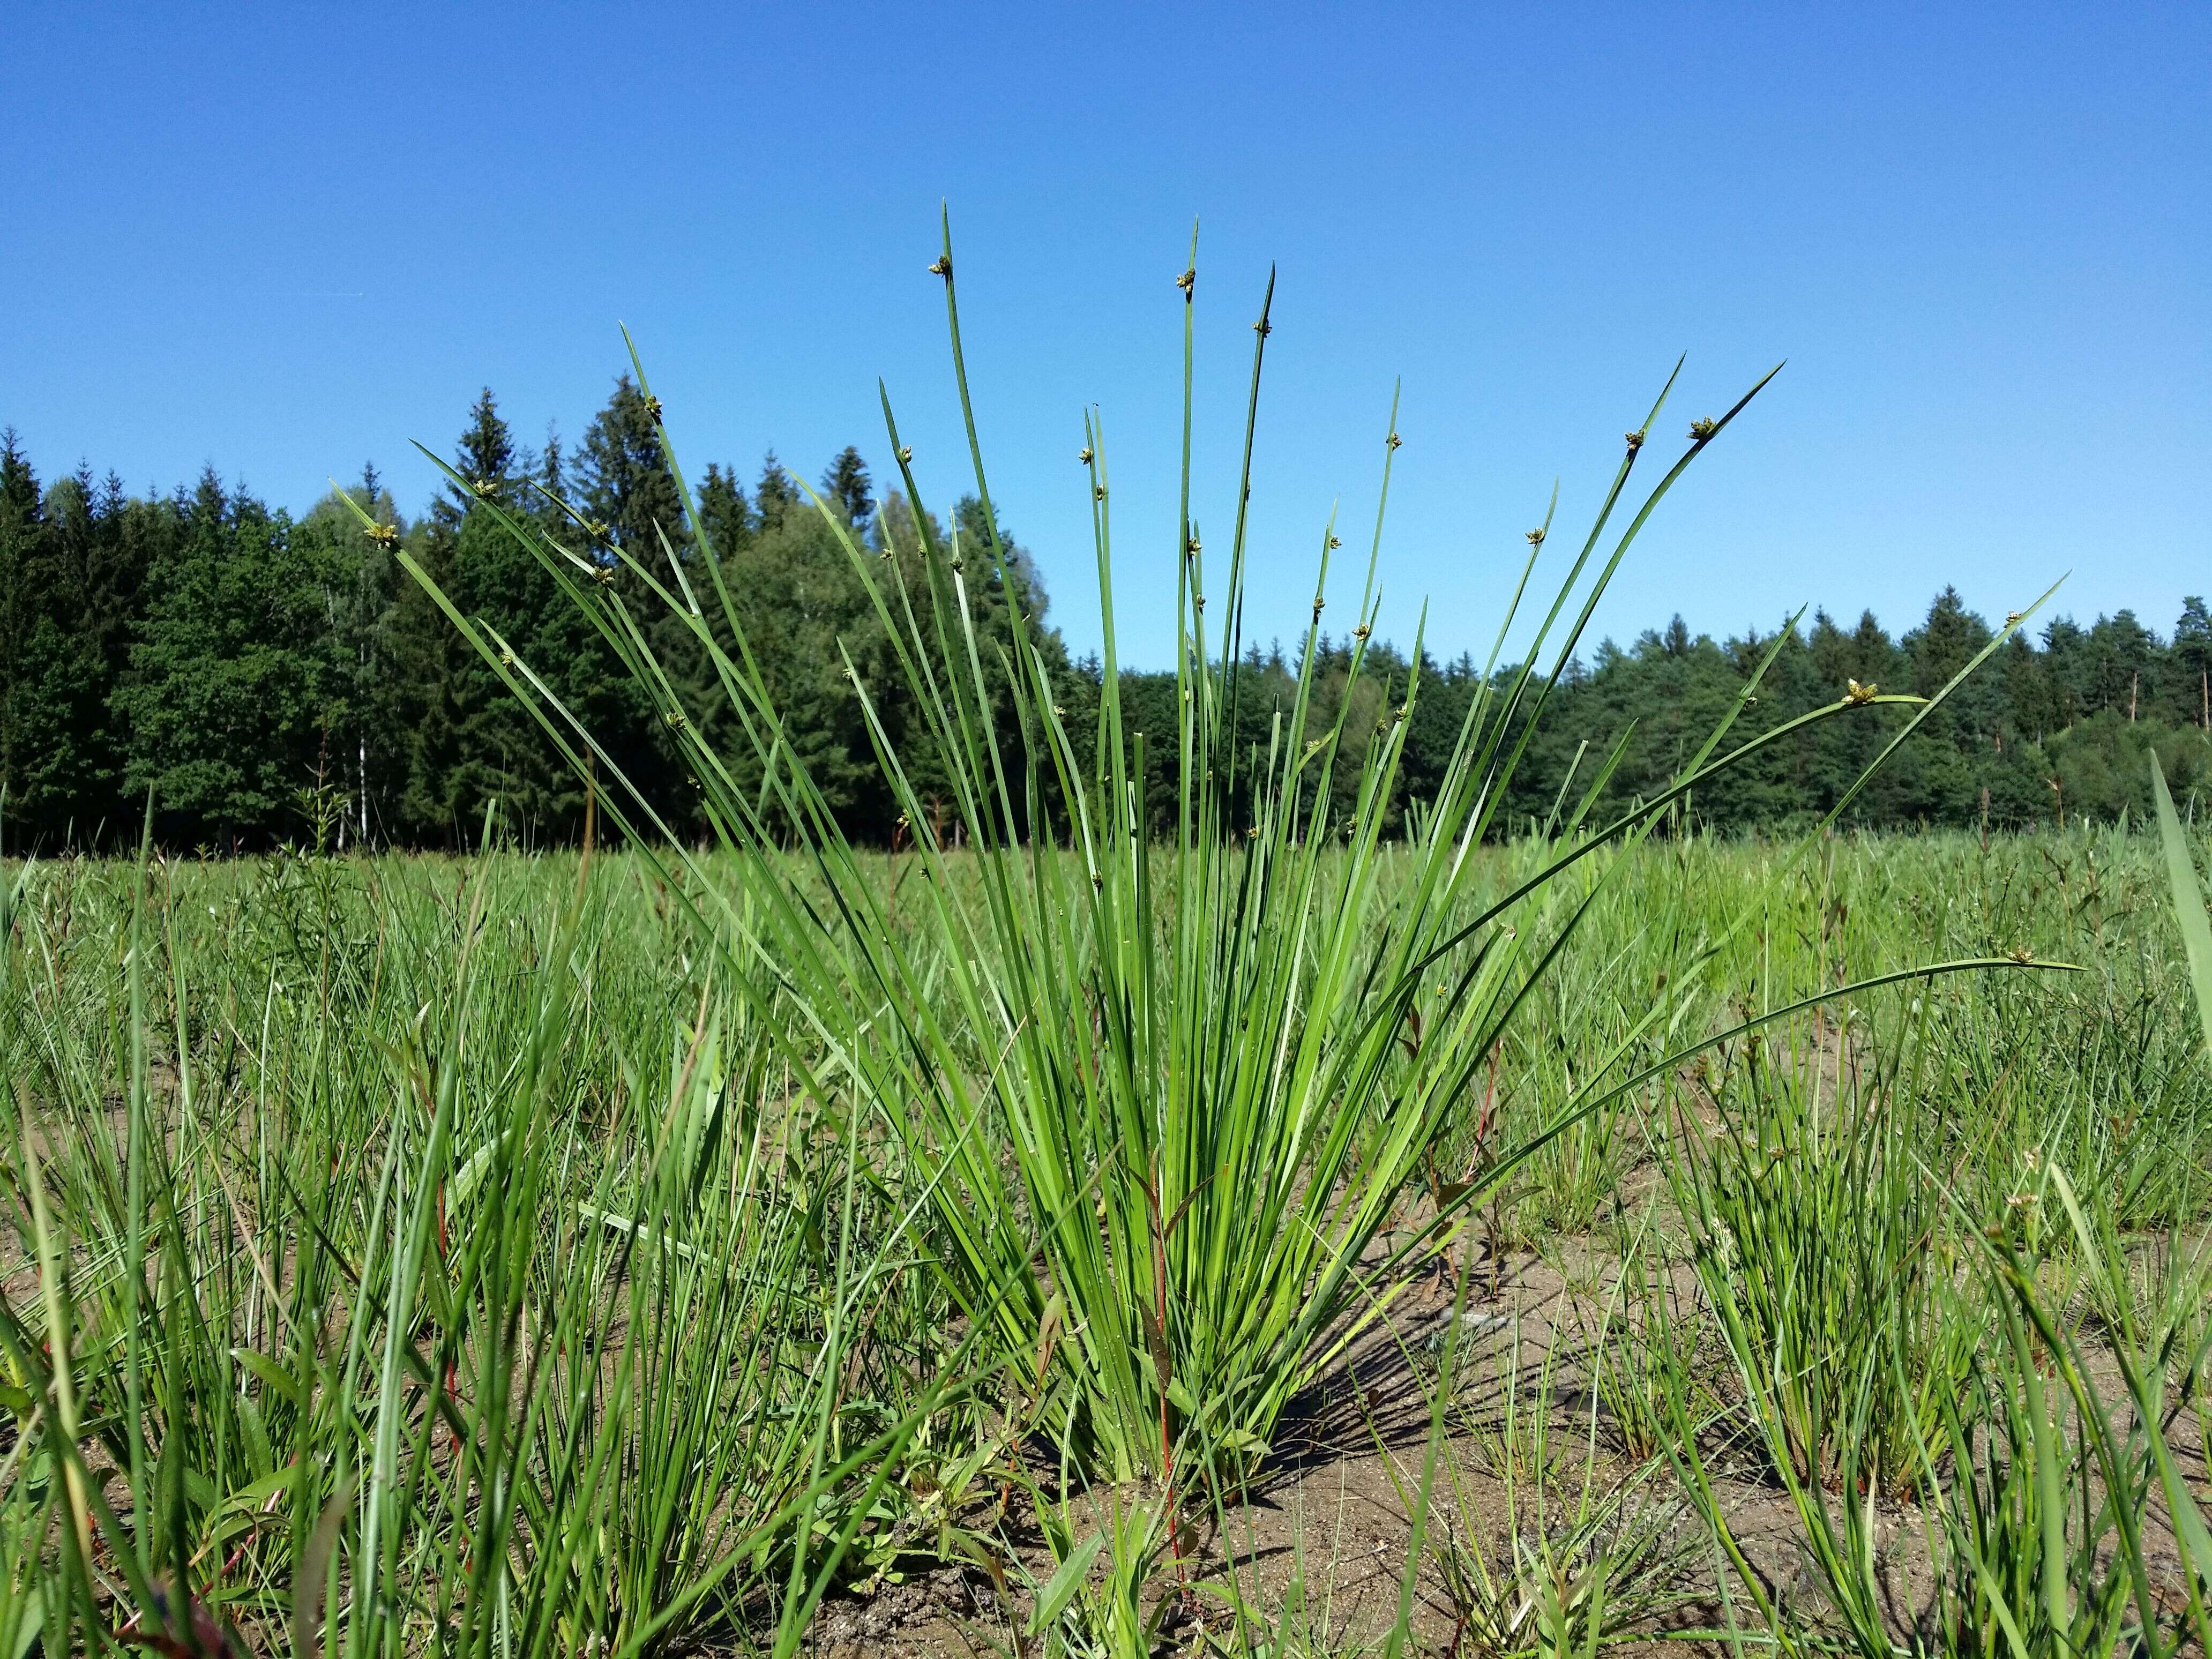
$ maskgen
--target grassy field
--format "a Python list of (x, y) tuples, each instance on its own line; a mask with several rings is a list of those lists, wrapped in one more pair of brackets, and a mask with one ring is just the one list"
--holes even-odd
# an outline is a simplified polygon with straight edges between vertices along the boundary
[[(577, 514), (587, 555), (456, 474), (622, 659), (696, 787), (706, 841), (672, 835), (544, 672), (398, 555), (596, 799), (620, 854), (465, 858), (33, 864), (9, 870), (0, 932), (0, 1166), (9, 1188), (0, 1351), (0, 1657), (98, 1649), (515, 1656), (899, 1646), (1014, 1655), (1592, 1654), (1607, 1644), (1679, 1638), (1722, 1650), (2080, 1656), (2205, 1650), (2211, 953), (2196, 831), (2154, 783), (2160, 823), (2038, 836), (1713, 842), (1691, 833), (1697, 789), (1744, 757), (1883, 707), (1899, 744), (2027, 619), (2021, 614), (1932, 698), (1847, 684), (1827, 706), (1761, 726), (1761, 665), (1667, 788), (1599, 816), (1621, 748), (1582, 757), (1541, 822), (1505, 823), (1500, 805), (1613, 574), (1663, 496), (1750, 403), (1757, 386), (1641, 487), (1662, 388), (1547, 603), (1524, 578), (1443, 768), (1412, 799), (1401, 771), (1420, 683), (1361, 684), (1396, 431), (1389, 430), (1346, 690), (1316, 698), (1316, 642), (1337, 526), (1326, 526), (1298, 678), (1257, 743), (1240, 736), (1243, 512), (1209, 561), (1190, 514), (1186, 419), (1175, 729), (1139, 731), (1120, 704), (1104, 437), (1085, 428), (1105, 640), (1097, 708), (1070, 714), (1025, 617), (985, 604), (1006, 550), (861, 531), (826, 512), (896, 658), (896, 720), (851, 678), (900, 827), (897, 851), (854, 843), (805, 763), (712, 556), (647, 562)], [(1174, 753), (1172, 834), (1155, 836), (1140, 787), (1147, 747)], [(674, 629), (713, 667), (702, 686), (655, 653)], [(997, 524), (969, 418), (978, 523)], [(959, 362), (950, 234), (938, 264)], [(886, 403), (904, 497), (923, 501)], [(1254, 415), (1269, 325), (1255, 324)]]
[[(963, 1270), (946, 1174), (814, 1037), (812, 1080), (784, 1050), (800, 1013), (739, 996), (684, 889), (637, 856), (49, 864), (13, 871), (0, 1045), (9, 1104), (3, 1644), (110, 1629), (189, 1595), (257, 1651), (326, 1639), (332, 1651), (656, 1650), (842, 1632), (957, 1648), (959, 1639), (1129, 1651), (1157, 1635), (1286, 1652), (1410, 1641), (1475, 1651), (1564, 1651), (1671, 1629), (2002, 1649), (2010, 1642), (2182, 1640), (2193, 1620), (2171, 1498), (2201, 1504), (2211, 1085), (2160, 842), (2120, 831), (2017, 840), (1908, 836), (1789, 845), (1657, 840), (1592, 860), (1516, 917), (1527, 1010), (1488, 1045), (1369, 1239), (1333, 1317), (1218, 1381), (1158, 1365), (1147, 1321), (1125, 1364), (1172, 1435), (1162, 1468), (1117, 1467), (1101, 1373), (1054, 1276), (1040, 1306)], [(1593, 1090), (1745, 1021), (1911, 963), (2021, 954), (2080, 971), (1996, 967), (1850, 991), (1669, 1064), (1625, 1091)], [(1388, 1086), (1351, 1133), (1336, 1197), (1285, 1200), (1325, 1230), (1408, 1109)], [(878, 859), (874, 884), (917, 953), (944, 949), (912, 860)], [(1485, 849), (1462, 902), (1477, 912), (1547, 852), (1537, 843)], [(1003, 1169), (1019, 1164), (1005, 1120), (981, 1114), (972, 1136)], [(958, 909), (982, 902), (974, 860), (951, 859)], [(1558, 1130), (1465, 1206), (1455, 1201), (1550, 1127)], [(1004, 1060), (981, 1040), (954, 1060), (980, 1079)], [(1410, 1013), (1393, 1065), (1435, 1036)], [(1094, 1179), (1085, 1231), (1111, 1235)], [(1384, 848), (1383, 890), (1415, 860)]]

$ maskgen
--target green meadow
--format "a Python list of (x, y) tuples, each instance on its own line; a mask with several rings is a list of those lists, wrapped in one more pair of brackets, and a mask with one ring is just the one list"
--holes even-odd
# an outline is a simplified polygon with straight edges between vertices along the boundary
[[(1255, 720), (1238, 613), (1251, 559), (1243, 516), (1200, 537), (1185, 507), (1172, 693), (1127, 708), (1113, 635), (1112, 483), (1100, 432), (1083, 447), (1107, 638), (1081, 689), (1018, 605), (971, 416), (974, 514), (860, 528), (827, 503), (819, 517), (871, 618), (870, 661), (837, 655), (887, 839), (863, 836), (717, 563), (451, 472), (623, 678), (679, 784), (633, 777), (549, 660), (453, 596), (367, 502), (351, 503), (583, 811), (580, 848), (526, 851), (493, 805), (462, 852), (340, 851), (333, 807), (299, 846), (227, 860), (161, 851), (120, 856), (11, 860), (1, 917), (0, 1656), (111, 1650), (373, 1656), (838, 1651), (1577, 1656), (1668, 1640), (1721, 1652), (2152, 1656), (2206, 1651), (2212, 1578), (2203, 1416), (2212, 1335), (2212, 962), (2199, 802), (2145, 751), (2112, 813), (2030, 829), (1854, 830), (1852, 810), (1995, 671), (2028, 617), (1984, 631), (1938, 683), (1762, 700), (1786, 641), (1759, 641), (1656, 775), (1626, 730), (1586, 740), (1528, 787), (1601, 595), (1675, 483), (1747, 408), (1735, 409), (1688, 421), (1656, 389), (1589, 523), (1532, 529), (1520, 593), (1439, 735), (1420, 652), (1370, 665), (1382, 526), (1316, 526), (1312, 630)], [(1767, 835), (1715, 832), (1698, 804), (1842, 731), (1821, 798)], [(635, 383), (693, 544), (710, 538), (640, 365)], [(902, 500), (924, 501), (885, 400)], [(960, 363), (950, 237), (939, 268)], [(1319, 651), (1324, 594), (1350, 641)]]

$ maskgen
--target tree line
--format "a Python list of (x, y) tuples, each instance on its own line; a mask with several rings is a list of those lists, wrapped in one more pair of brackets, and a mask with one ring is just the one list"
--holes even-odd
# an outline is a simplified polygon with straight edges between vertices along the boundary
[[(399, 560), (404, 551), (572, 709), (672, 830), (696, 832), (699, 812), (673, 744), (605, 639), (499, 517), (528, 518), (635, 605), (656, 655), (720, 753), (744, 752), (704, 652), (609, 550), (728, 591), (796, 754), (855, 838), (889, 844), (902, 834), (852, 681), (857, 675), (902, 754), (927, 762), (885, 635), (836, 535), (771, 450), (749, 488), (735, 467), (713, 464), (698, 480), (696, 525), (664, 460), (650, 401), (625, 377), (573, 448), (520, 446), (487, 389), (452, 451), (458, 477), (414, 518), (403, 514), (374, 468), (297, 519), (206, 470), (193, 486), (138, 495), (86, 467), (41, 483), (12, 428), (0, 445), (0, 850), (108, 849), (133, 841), (150, 790), (161, 841), (175, 849), (248, 850), (284, 842), (436, 848), (471, 844), (488, 823), (533, 846), (573, 842), (583, 829), (588, 789)], [(2062, 616), (2009, 641), (1850, 804), (1852, 823), (2027, 826), (2143, 809), (2145, 750), (2156, 747), (2179, 797), (2212, 787), (2212, 616), (2192, 597), (2165, 637), (2125, 610), (2085, 626)], [(1565, 665), (1507, 801), (1509, 823), (1540, 822), (1631, 733), (1605, 792), (1613, 805), (1658, 792), (1723, 715), (1778, 636), (1693, 636), (1680, 618), (1622, 647), (1608, 640)], [(972, 597), (986, 635), (1026, 617), (1075, 722), (1097, 708), (1102, 665), (1065, 649), (1036, 560), (970, 495), (926, 526), (895, 489), (880, 502), (860, 450), (848, 447), (823, 471), (816, 493), (851, 532), (886, 559), (915, 568), (923, 531), (980, 550), (997, 533), (1006, 562), (971, 561)], [(1947, 587), (1920, 623), (1893, 639), (1869, 613), (1847, 629), (1822, 612), (1783, 634), (1743, 734), (1834, 700), (1850, 683), (1932, 694), (1990, 641), (1993, 629)], [(1694, 820), (1723, 828), (1778, 829), (1824, 816), (1905, 718), (1887, 708), (1815, 726), (1717, 779), (1686, 805)], [(1486, 671), (1466, 655), (1421, 662), (1399, 799), (1401, 810), (1434, 787)], [(1403, 700), (1416, 666), (1387, 642), (1368, 642), (1357, 678), (1352, 640), (1316, 642), (1316, 699), (1332, 715), (1351, 698), (1346, 742), (1365, 744)], [(1251, 646), (1233, 670), (1237, 738), (1261, 750), (1301, 667), (1295, 652)], [(1175, 730), (1174, 673), (1129, 670), (1121, 684), (1128, 730)], [(1146, 744), (1146, 799), (1163, 828), (1171, 822), (1173, 744)]]

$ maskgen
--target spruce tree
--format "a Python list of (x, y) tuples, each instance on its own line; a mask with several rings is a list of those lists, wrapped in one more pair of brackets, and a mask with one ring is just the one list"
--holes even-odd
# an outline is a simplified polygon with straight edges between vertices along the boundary
[[(666, 586), (677, 586), (669, 561), (690, 567), (694, 541), (681, 488), (666, 462), (658, 406), (625, 374), (586, 430), (575, 458), (574, 483), (578, 503), (599, 541), (601, 559), (611, 560), (614, 548)], [(565, 667), (559, 684), (564, 698), (629, 778), (672, 823), (690, 812), (690, 793), (678, 793), (681, 763), (646, 697), (596, 627), (568, 605), (550, 621), (540, 652)], [(625, 566), (612, 568), (607, 597), (614, 603), (633, 603), (655, 655), (690, 711), (697, 709), (712, 680), (696, 638), (681, 618), (640, 592), (641, 585)], [(684, 575), (703, 603), (704, 573), (686, 568)]]
[(858, 448), (848, 446), (830, 464), (821, 479), (820, 497), (850, 526), (865, 528), (874, 511), (872, 479)]
[(298, 831), (300, 795), (330, 771), (333, 716), (344, 678), (329, 620), (332, 571), (313, 538), (295, 538), (290, 520), (246, 494), (228, 492), (210, 468), (184, 508), (185, 535), (149, 572), (144, 619), (132, 657), (137, 679), (116, 695), (131, 726), (127, 781), (133, 793), (152, 787), (164, 823), (174, 837), (221, 846), (263, 843)]
[[(507, 774), (506, 719), (492, 705), (506, 694), (419, 582), (398, 581), (388, 630), (393, 682), (381, 701), (403, 742), (393, 768), (398, 832), (411, 842), (462, 844), (481, 824), (486, 793), (497, 795)], [(514, 505), (517, 447), (489, 387), (474, 401), (452, 461), (466, 484), (447, 484), (433, 501), (427, 522), (409, 539), (410, 550), (428, 575), (463, 611), (510, 628), (537, 605), (514, 556), (528, 557), (483, 508), (487, 497)]]
[(45, 496), (43, 549), (30, 582), (37, 611), (21, 690), (37, 709), (30, 722), (40, 758), (25, 781), (21, 808), (49, 831), (82, 844), (127, 816), (121, 796), (123, 746), (120, 730), (109, 714), (108, 697), (129, 647), (143, 568), (135, 565), (122, 535), (123, 498), (118, 479), (97, 485), (87, 466), (51, 485)]
[(530, 483), (533, 485), (526, 505), (546, 533), (564, 545), (572, 545), (579, 539), (573, 521), (562, 505), (567, 499), (567, 460), (556, 429), (549, 423), (546, 442), (541, 451)]
[(514, 479), (517, 453), (510, 428), (499, 413), (495, 393), (487, 386), (471, 406), (469, 422), (456, 447), (453, 465), (467, 483), (465, 487), (449, 483), (432, 507), (434, 516), (448, 528), (456, 528), (476, 504), (478, 496), (489, 492), (504, 500)]
[(400, 803), (407, 773), (409, 732), (394, 701), (401, 674), (393, 647), (402, 585), (416, 586), (398, 567), (395, 546), (362, 528), (355, 507), (404, 541), (409, 528), (373, 465), (368, 465), (356, 487), (327, 496), (295, 528), (295, 537), (313, 550), (329, 569), (330, 618), (338, 665), (338, 687), (332, 698), (333, 755), (325, 781), (344, 799), (345, 818), (340, 842), (352, 844), (399, 832), (404, 825)]
[(763, 532), (779, 528), (800, 498), (796, 485), (782, 466), (773, 447), (766, 453), (754, 493), (755, 510), (757, 526)]
[(2175, 625), (2170, 649), (2174, 670), (2172, 693), (2168, 702), (2173, 716), (2180, 725), (2194, 724), (2212, 733), (2212, 614), (2201, 595), (2184, 598), (2182, 612)]
[[(28, 774), (38, 766), (39, 733), (29, 702), (37, 690), (28, 672), (30, 647), (41, 607), (39, 585), (46, 530), (40, 488), (14, 427), (0, 430), (0, 789), (5, 789), (5, 811), (11, 819), (23, 813)], [(23, 845), (22, 834), (13, 823), (0, 823), (14, 845)]]
[(698, 492), (697, 506), (706, 540), (718, 556), (726, 558), (743, 550), (750, 543), (755, 526), (744, 491), (733, 470), (725, 470), (718, 464), (709, 463)]
[(661, 538), (681, 556), (691, 540), (681, 494), (665, 459), (655, 410), (626, 374), (619, 378), (609, 401), (587, 428), (575, 459), (577, 503), (586, 517), (605, 528), (604, 538), (647, 568), (665, 572)]

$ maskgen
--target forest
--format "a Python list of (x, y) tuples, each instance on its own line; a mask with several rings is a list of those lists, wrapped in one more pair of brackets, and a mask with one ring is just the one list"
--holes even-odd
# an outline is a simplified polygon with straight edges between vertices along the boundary
[[(87, 465), (42, 482), (11, 427), (0, 447), (0, 851), (106, 850), (134, 840), (150, 791), (158, 842), (174, 851), (231, 852), (290, 843), (438, 849), (473, 843), (488, 830), (531, 847), (574, 842), (591, 792), (399, 562), (403, 551), (548, 683), (672, 830), (702, 829), (677, 747), (612, 650), (496, 518), (530, 514), (629, 602), (641, 581), (616, 550), (657, 570), (673, 562), (700, 590), (719, 574), (799, 754), (856, 842), (895, 845), (906, 830), (872, 752), (855, 678), (896, 737), (904, 714), (890, 641), (835, 531), (771, 450), (749, 489), (735, 467), (712, 464), (696, 481), (696, 522), (664, 458), (650, 400), (625, 376), (574, 447), (520, 446), (487, 388), (451, 453), (458, 477), (417, 515), (404, 514), (374, 467), (297, 519), (207, 469), (192, 486), (138, 494)], [(2143, 756), (2154, 750), (2183, 804), (2212, 781), (2212, 613), (2192, 596), (2164, 635), (2126, 609), (2085, 625), (2061, 614), (2021, 630), (1852, 800), (1844, 820), (1860, 827), (2020, 828), (2142, 815), (2148, 805)], [(1601, 793), (1620, 804), (1657, 793), (1778, 641), (1692, 635), (1680, 617), (1622, 646), (1610, 639), (1562, 665), (1501, 824), (1539, 823), (1623, 745)], [(1869, 612), (1848, 626), (1820, 609), (1786, 628), (1752, 712), (1761, 728), (1833, 700), (1850, 683), (1926, 696), (1940, 689), (1992, 638), (1992, 626), (1947, 586), (1917, 623), (1894, 636)], [(1315, 694), (1328, 711), (1352, 688), (1347, 742), (1368, 741), (1401, 708), (1411, 724), (1394, 814), (1432, 793), (1475, 689), (1518, 665), (1408, 657), (1389, 642), (1321, 635)], [(1776, 832), (1821, 819), (1906, 716), (1891, 707), (1866, 720), (1822, 724), (1730, 769), (1686, 805), (1692, 820), (1712, 829)], [(999, 525), (1007, 560), (972, 590), (982, 612), (1030, 617), (1073, 715), (1096, 707), (1103, 667), (1096, 655), (1073, 657), (1052, 626), (1041, 562)], [(913, 508), (896, 489), (881, 500), (860, 449), (848, 447), (821, 475), (818, 499), (869, 547), (903, 566), (918, 556)], [(1297, 653), (1251, 641), (1225, 680), (1239, 749), (1257, 753), (1296, 688)], [(662, 619), (652, 641), (705, 735), (731, 719), (694, 638)], [(1121, 692), (1132, 732), (1175, 729), (1175, 673), (1124, 667)], [(1141, 762), (1156, 827), (1166, 826), (1175, 795), (1172, 745), (1159, 744)], [(970, 549), (992, 539), (973, 495), (954, 504), (952, 528)]]

